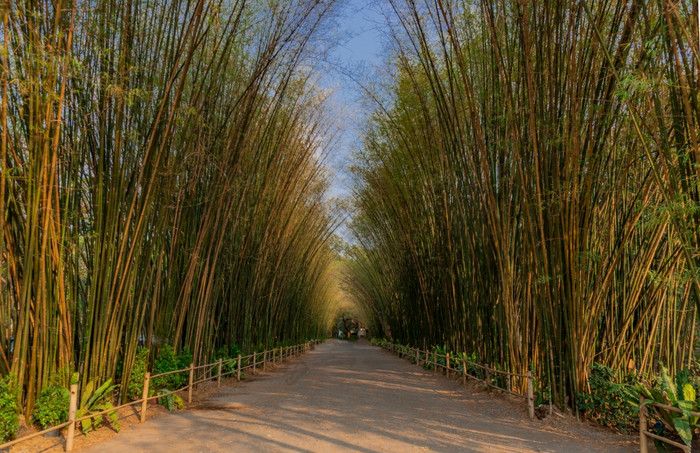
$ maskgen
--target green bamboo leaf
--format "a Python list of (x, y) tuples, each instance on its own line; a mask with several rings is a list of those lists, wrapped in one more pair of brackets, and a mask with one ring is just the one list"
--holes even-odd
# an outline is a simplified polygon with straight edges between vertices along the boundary
[(674, 418), (674, 426), (676, 431), (683, 441), (683, 442), (689, 446), (691, 445), (693, 434), (689, 421), (688, 417), (684, 416)]

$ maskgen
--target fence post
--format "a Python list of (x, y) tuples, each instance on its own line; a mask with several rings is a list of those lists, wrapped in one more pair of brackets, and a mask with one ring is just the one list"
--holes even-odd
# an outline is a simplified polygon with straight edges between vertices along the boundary
[(437, 368), (438, 365), (437, 360), (437, 352), (436, 350), (433, 354), (434, 366), (434, 372), (436, 375), (438, 371)]
[(69, 424), (67, 428), (66, 443), (65, 449), (67, 453), (72, 452), (73, 448), (75, 428), (75, 423), (77, 407), (78, 395), (78, 384), (71, 384), (70, 389), (69, 417), (68, 417)]
[(256, 374), (256, 358), (257, 360), (256, 352), (254, 352), (253, 355), (253, 365), (252, 374)]
[(451, 377), (450, 376), (450, 357), (449, 352), (446, 352), (446, 366), (445, 370), (447, 378)]
[(218, 367), (217, 386), (218, 387), (220, 387), (222, 371), (222, 358), (219, 359)]
[(466, 361), (463, 357), (462, 361), (463, 371), (463, 384), (466, 385), (467, 381), (467, 374)]
[(273, 347), (272, 352), (272, 358), (273, 366), (277, 365), (276, 364), (276, 348)]
[(265, 350), (263, 354), (263, 370), (265, 373), (266, 369), (267, 355), (267, 350)]
[(420, 366), (420, 356), (419, 349), (417, 348), (415, 348), (416, 362), (417, 365)]
[(240, 381), (241, 377), (241, 354), (238, 354), (237, 361), (237, 381)]
[(144, 383), (142, 395), (143, 400), (141, 410), (140, 419), (141, 424), (146, 421), (146, 414), (148, 399), (149, 388), (150, 382), (150, 372), (145, 372)]
[(640, 453), (648, 453), (648, 448), (647, 439), (645, 433), (647, 428), (646, 407), (644, 404), (645, 400), (641, 394), (640, 396), (639, 419), (640, 448)]
[(527, 375), (527, 401), (529, 418), (534, 420), (534, 402), (533, 381), (532, 372), (528, 370)]
[(192, 399), (192, 395), (194, 378), (194, 363), (190, 364), (189, 372), (189, 376), (188, 395), (188, 403), (191, 403)]
[(487, 390), (490, 392), (491, 381), (490, 376), (490, 371), (488, 363), (486, 364), (485, 365), (485, 374)]

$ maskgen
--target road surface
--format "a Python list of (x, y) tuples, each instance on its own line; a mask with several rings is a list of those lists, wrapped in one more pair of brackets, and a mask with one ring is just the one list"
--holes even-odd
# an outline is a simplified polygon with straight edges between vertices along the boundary
[(301, 358), (284, 364), (237, 386), (224, 388), (201, 403), (197, 409), (166, 414), (129, 429), (86, 450), (93, 453), (112, 452), (336, 452), (429, 452), (636, 452), (633, 438), (618, 435), (568, 419), (549, 417), (542, 421), (528, 419), (524, 401), (491, 395), (474, 386), (464, 387), (457, 381), (436, 375), (365, 342), (330, 341)]

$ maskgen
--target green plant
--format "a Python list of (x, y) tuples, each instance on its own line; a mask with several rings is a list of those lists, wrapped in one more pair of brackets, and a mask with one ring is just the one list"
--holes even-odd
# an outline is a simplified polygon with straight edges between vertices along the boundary
[(213, 357), (214, 362), (215, 361), (221, 358), (224, 363), (222, 367), (222, 373), (229, 373), (234, 371), (237, 367), (237, 357), (241, 352), (237, 345), (233, 344), (230, 348), (226, 345), (216, 350)]
[[(175, 354), (174, 348), (167, 344), (162, 346), (154, 363), (154, 374), (158, 374), (178, 370), (183, 370), (189, 367), (192, 362), (192, 354), (185, 350), (179, 354)], [(184, 371), (180, 373), (176, 373), (154, 379), (153, 383), (155, 388), (171, 388), (178, 389), (184, 387), (188, 382), (188, 373)]]
[[(480, 369), (474, 364), (479, 362), (475, 351), (470, 354), (464, 353), (459, 354), (458, 357), (460, 360), (464, 359), (466, 363), (466, 370), (463, 370), (469, 375), (473, 376), (477, 376)], [(461, 367), (461, 362), (460, 365)]]
[[(691, 446), (694, 437), (697, 437), (700, 427), (698, 417), (692, 416), (691, 412), (700, 412), (700, 400), (698, 393), (686, 374), (682, 372), (677, 373), (675, 379), (670, 375), (667, 368), (662, 365), (660, 378), (656, 385), (649, 387), (640, 385), (636, 388), (646, 399), (645, 404), (650, 410), (650, 415), (655, 418), (671, 433), (675, 433), (686, 445)], [(654, 439), (655, 445), (658, 451), (663, 452), (669, 451), (666, 444)], [(653, 403), (661, 404), (678, 409), (683, 412), (673, 411), (655, 406)], [(635, 401), (631, 397), (630, 404)], [(657, 431), (662, 427), (656, 426)]]
[(180, 369), (188, 368), (193, 361), (193, 355), (187, 346), (177, 355), (177, 362), (179, 370)]
[[(80, 418), (94, 414), (92, 417), (81, 420), (81, 425), (83, 433), (87, 435), (91, 431), (98, 429), (102, 422), (103, 418), (101, 414), (96, 413), (111, 409), (114, 407), (110, 401), (110, 397), (117, 386), (115, 385), (110, 386), (112, 380), (108, 379), (103, 385), (93, 391), (95, 385), (94, 381), (90, 381), (86, 386), (81, 395), (80, 406), (76, 413), (76, 418)], [(116, 410), (107, 412), (107, 415), (111, 420), (116, 432), (120, 429)]]
[[(439, 346), (441, 345), (436, 345), (432, 347), (431, 359), (435, 361), (436, 359), (437, 364), (441, 366), (446, 366), (446, 359), (445, 355), (447, 352), (447, 346), (445, 345)], [(433, 355), (437, 353), (437, 358)]]
[(179, 410), (184, 407), (184, 403), (181, 397), (176, 393), (169, 393), (172, 391), (168, 389), (162, 389), (158, 391), (158, 395), (164, 395), (158, 399), (159, 404), (165, 407), (170, 411)]
[(52, 382), (41, 391), (35, 405), (32, 415), (32, 420), (44, 429), (58, 425), (68, 420), (68, 416), (70, 401), (70, 391), (57, 382)]
[(145, 348), (138, 348), (127, 387), (127, 396), (133, 400), (140, 398), (142, 395), (142, 391), (144, 383), (146, 370), (147, 371), (149, 350)]
[(5, 441), (10, 440), (15, 437), (19, 426), (19, 409), (17, 403), (19, 389), (14, 374), (9, 374), (0, 380), (0, 441)]
[(603, 425), (612, 427), (624, 433), (630, 433), (637, 424), (638, 408), (627, 403), (630, 396), (635, 394), (634, 388), (638, 382), (636, 375), (627, 375), (619, 382), (613, 370), (605, 365), (598, 363), (594, 363), (588, 379), (590, 393), (577, 393), (577, 407), (583, 412), (585, 416)]

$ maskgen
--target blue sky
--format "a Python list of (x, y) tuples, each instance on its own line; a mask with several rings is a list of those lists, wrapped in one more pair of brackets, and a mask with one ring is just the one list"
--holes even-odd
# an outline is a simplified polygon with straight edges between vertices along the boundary
[[(339, 42), (330, 56), (331, 63), (328, 71), (321, 83), (334, 91), (331, 101), (335, 109), (342, 117), (342, 128), (336, 146), (330, 151), (328, 163), (334, 174), (329, 197), (349, 197), (351, 180), (346, 170), (351, 158), (352, 152), (360, 146), (361, 128), (367, 117), (368, 111), (367, 104), (362, 102), (363, 96), (361, 88), (354, 79), (369, 80), (382, 67), (384, 51), (383, 39), (384, 18), (380, 12), (378, 0), (346, 0), (337, 19), (337, 28), (333, 34), (337, 36)], [(348, 241), (348, 231), (342, 227), (339, 234)]]

